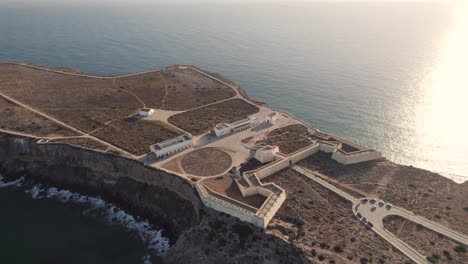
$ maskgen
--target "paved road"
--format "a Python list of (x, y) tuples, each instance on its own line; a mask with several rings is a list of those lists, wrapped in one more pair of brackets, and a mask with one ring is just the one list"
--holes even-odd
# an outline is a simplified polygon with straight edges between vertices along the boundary
[[(402, 241), (393, 234), (383, 227), (383, 216), (385, 212), (395, 209), (393, 207), (389, 210), (386, 208), (387, 204), (385, 203), (381, 208), (379, 205), (380, 200), (369, 198), (364, 198), (357, 203), (353, 205), (353, 211), (357, 216), (357, 214), (361, 215), (361, 221), (365, 224), (372, 223), (372, 230), (379, 235), (412, 260), (417, 263), (428, 263), (425, 257), (413, 248), (408, 245)], [(372, 204), (368, 202), (364, 204), (360, 201), (364, 200), (370, 201), (371, 200), (376, 201)], [(375, 211), (371, 212), (371, 208), (375, 207)]]
[(359, 202), (360, 201), (351, 195), (345, 192), (324, 180), (319, 177), (316, 176), (311, 172), (305, 168), (302, 167), (297, 165), (293, 165), (292, 168), (301, 174), (313, 180), (321, 185), (326, 188), (334, 192), (340, 196), (353, 203), (354, 206), (354, 204)]
[(75, 132), (84, 137), (92, 139), (125, 155), (129, 156), (133, 158), (137, 157), (128, 152), (114, 145), (95, 137), (88, 134), (59, 120), (47, 114), (33, 108), (19, 101), (4, 94), (0, 92), (0, 97), (2, 97), (9, 101), (10, 101), (26, 109), (47, 119), (54, 122)]
[[(375, 203), (373, 205), (368, 202), (364, 204), (363, 200), (364, 201), (369, 201), (373, 198), (363, 198), (356, 208), (356, 206), (352, 209), (357, 213), (359, 212), (362, 216), (367, 218), (369, 220), (377, 222), (382, 222), (385, 217), (393, 215), (397, 215), (421, 225), (429, 229), (446, 236), (458, 242), (463, 244), (468, 245), (468, 237), (460, 233), (450, 229), (443, 225), (427, 219), (427, 218), (417, 215), (401, 207), (393, 206), (389, 209), (385, 208), (388, 204), (383, 201), (375, 199)], [(381, 207), (379, 206), (379, 202), (384, 205)], [(375, 208), (373, 212), (371, 210), (372, 206)]]
[(442, 225), (415, 214), (402, 208), (391, 205), (392, 206), (387, 207), (389, 204), (383, 201), (372, 198), (367, 198), (357, 199), (345, 192), (328, 183), (319, 177), (315, 176), (312, 172), (307, 169), (294, 164), (292, 168), (303, 175), (313, 180), (321, 185), (353, 203), (353, 207), (352, 209), (355, 215), (359, 213), (361, 221), (365, 224), (372, 223), (371, 229), (404, 254), (418, 264), (429, 263), (425, 257), (417, 251), (402, 241), (393, 234), (383, 227), (383, 220), (386, 216), (393, 215), (398, 215), (448, 237), (463, 244), (468, 245), (468, 237), (450, 229)]

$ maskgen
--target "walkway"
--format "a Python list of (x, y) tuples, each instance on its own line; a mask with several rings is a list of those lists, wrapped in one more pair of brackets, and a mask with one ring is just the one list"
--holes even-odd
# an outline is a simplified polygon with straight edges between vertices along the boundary
[(418, 264), (429, 263), (425, 257), (417, 251), (402, 241), (385, 228), (384, 229), (383, 220), (386, 216), (395, 215), (403, 217), (416, 223), (424, 226), (432, 231), (437, 232), (463, 244), (468, 245), (468, 237), (450, 229), (442, 225), (415, 214), (402, 208), (393, 206), (383, 201), (371, 198), (356, 199), (356, 198), (341, 190), (317, 176), (307, 169), (297, 165), (293, 165), (292, 168), (293, 169), (306, 177), (311, 179), (326, 188), (353, 203), (352, 209), (354, 214), (367, 226), (408, 257)]
[(84, 137), (92, 139), (100, 143), (125, 155), (129, 156), (133, 158), (137, 158), (134, 155), (114, 145), (95, 137), (88, 134), (59, 120), (47, 114), (33, 108), (27, 105), (0, 92), (0, 97), (2, 97), (7, 100), (12, 102), (34, 113), (43, 117), (75, 132)]

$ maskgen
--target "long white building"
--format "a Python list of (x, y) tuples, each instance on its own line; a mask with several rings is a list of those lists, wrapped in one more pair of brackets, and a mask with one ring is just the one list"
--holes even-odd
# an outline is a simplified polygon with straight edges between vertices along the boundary
[(183, 150), (189, 148), (194, 145), (193, 144), (193, 140), (191, 135), (183, 135), (155, 144), (150, 146), (150, 150), (155, 154), (157, 158), (170, 155)]
[(255, 117), (250, 117), (231, 123), (222, 123), (218, 124), (214, 127), (214, 131), (216, 135), (216, 136), (220, 137), (228, 134), (237, 132), (248, 129), (249, 128), (257, 124), (259, 120)]

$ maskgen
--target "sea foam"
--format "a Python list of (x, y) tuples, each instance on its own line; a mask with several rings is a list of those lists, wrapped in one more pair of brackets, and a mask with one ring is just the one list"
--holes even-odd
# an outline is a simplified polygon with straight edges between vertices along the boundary
[[(155, 229), (148, 221), (137, 219), (128, 213), (114, 205), (103, 200), (99, 197), (91, 197), (67, 190), (63, 190), (53, 187), (46, 187), (40, 184), (39, 184), (29, 188), (23, 188), (24, 192), (30, 194), (33, 199), (53, 199), (65, 203), (73, 203), (85, 206), (83, 213), (88, 215), (97, 214), (104, 216), (108, 221), (110, 223), (116, 224), (124, 226), (130, 230), (135, 231), (139, 234), (147, 249), (150, 252), (157, 255), (163, 255), (169, 248), (169, 239), (162, 236), (162, 230)], [(0, 175), (0, 189), (8, 187), (22, 187), (23, 185), (24, 177), (11, 182), (4, 182), (4, 177)], [(143, 258), (143, 263), (150, 263), (150, 256), (148, 255)]]

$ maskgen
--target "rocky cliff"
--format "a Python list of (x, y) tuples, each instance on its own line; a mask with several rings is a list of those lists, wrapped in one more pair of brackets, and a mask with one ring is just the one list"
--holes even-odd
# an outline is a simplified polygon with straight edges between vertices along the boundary
[(256, 263), (260, 262), (275, 263), (302, 263), (302, 254), (287, 242), (271, 234), (266, 234), (261, 230), (229, 216), (204, 207), (196, 191), (190, 183), (174, 175), (146, 166), (139, 162), (115, 155), (82, 149), (63, 144), (37, 144), (35, 140), (0, 133), (0, 173), (9, 177), (24, 176), (28, 181), (37, 182), (67, 189), (89, 195), (97, 195), (136, 215), (146, 218), (152, 223), (164, 229), (164, 235), (170, 239), (172, 247), (164, 257), (155, 257), (155, 263)]

